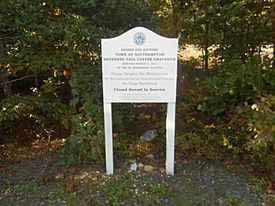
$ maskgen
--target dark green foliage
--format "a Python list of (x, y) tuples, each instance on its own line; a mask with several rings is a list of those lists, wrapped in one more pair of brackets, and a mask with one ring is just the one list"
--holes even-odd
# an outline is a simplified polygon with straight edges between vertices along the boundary
[[(99, 63), (100, 50), (99, 46), (100, 44), (99, 40), (104, 37), (113, 37), (114, 33), (119, 33), (126, 30), (130, 27), (135, 26), (141, 22), (145, 22), (151, 20), (148, 16), (149, 12), (144, 10), (148, 6), (146, 3), (133, 1), (128, 2), (112, 1), (94, 1), (95, 8), (87, 7), (83, 7), (77, 10), (84, 20), (82, 22), (85, 28), (91, 28), (87, 31), (91, 42), (92, 48), (84, 46), (81, 51), (87, 51), (85, 60), (81, 55), (81, 60), (79, 65), (75, 65), (75, 69), (71, 71), (70, 84), (72, 88), (73, 99), (71, 101), (71, 106), (75, 107), (77, 112), (72, 118), (72, 132), (62, 151), (63, 157), (67, 157), (69, 163), (93, 160), (102, 162), (104, 157), (103, 136), (103, 120), (102, 97), (101, 71)], [(119, 107), (114, 113), (115, 119), (114, 123), (119, 129), (119, 133), (123, 131), (129, 121), (126, 117), (130, 117), (129, 110), (123, 111), (123, 107)], [(126, 150), (126, 143), (121, 142), (119, 149)], [(91, 57), (93, 62), (88, 62)], [(136, 16), (140, 16), (140, 19), (136, 19)], [(128, 19), (123, 21), (120, 19)], [(142, 15), (140, 12), (144, 12)]]
[(234, 109), (237, 105), (241, 106), (245, 103), (252, 103), (256, 96), (266, 93), (271, 93), (273, 89), (274, 85), (274, 69), (272, 68), (271, 61), (268, 57), (253, 56), (245, 63), (238, 59), (226, 59), (221, 63), (216, 66), (213, 71), (213, 76), (206, 81), (206, 85), (209, 89), (211, 94), (208, 98), (208, 101), (202, 105), (201, 110), (210, 112), (215, 115)]
[(71, 122), (72, 109), (66, 105), (63, 104), (59, 99), (52, 97), (29, 96), (25, 95), (25, 96), (14, 95), (8, 99), (0, 102), (0, 109), (1, 107), (0, 116), (0, 143), (16, 143), (17, 145), (28, 146), (34, 141), (39, 140), (51, 140), (57, 138), (65, 138), (68, 134)]
[(70, 123), (70, 114), (71, 112), (69, 107), (61, 103), (58, 99), (46, 97), (26, 96), (21, 96), (15, 95), (7, 100), (1, 102), (0, 105), (1, 110), (0, 115), (0, 126), (13, 128), (17, 126), (12, 124), (15, 120), (19, 120), (24, 121), (24, 119), (32, 119), (39, 125), (43, 127), (47, 120), (52, 118), (61, 122), (64, 126), (68, 128)]
[(159, 23), (158, 27), (161, 32), (170, 36), (179, 37), (183, 45), (187, 43), (197, 45), (202, 51), (203, 68), (208, 69), (211, 57), (215, 56), (216, 59), (222, 60), (228, 55), (232, 58), (239, 58), (243, 61), (257, 53), (261, 53), (262, 46), (273, 44), (274, 34), (274, 30), (270, 21), (273, 7), (271, 2), (265, 1), (243, 0), (228, 1), (220, 0), (177, 0), (167, 1), (159, 0), (153, 3), (156, 4), (155, 20)]
[[(274, 14), (274, 4), (272, 5), (271, 1), (262, 1), (244, 0), (230, 1), (216, 0), (212, 1), (206, 0), (193, 1), (193, 0), (182, 1), (174, 0), (170, 2), (159, 0), (160, 9), (155, 17), (160, 22), (163, 24), (173, 25), (174, 30), (169, 27), (164, 31), (178, 35), (182, 44), (196, 44), (202, 51), (203, 68), (206, 70), (212, 68), (204, 73), (209, 76), (203, 91), (203, 96), (199, 97), (197, 101), (201, 102), (197, 108), (201, 111), (206, 111), (221, 121), (216, 120), (215, 127), (211, 129), (211, 139), (214, 135), (214, 140), (224, 146), (238, 153), (247, 153), (264, 161), (274, 150), (273, 146), (274, 142), (274, 107), (270, 100), (274, 98), (275, 75), (274, 71), (274, 52), (267, 57), (262, 51), (267, 46), (274, 46)], [(186, 140), (187, 147), (193, 147), (193, 141)], [(251, 109), (260, 105), (260, 110)], [(266, 104), (263, 104), (263, 99), (268, 99)], [(210, 59), (213, 66), (210, 67)], [(275, 155), (271, 155), (271, 159)]]
[(274, 111), (275, 107), (274, 96), (270, 95), (268, 96), (257, 97), (254, 101), (254, 103), (246, 106), (241, 107), (237, 107), (232, 112), (228, 118), (224, 118), (216, 122), (218, 126), (214, 129), (210, 129), (210, 135), (221, 145), (227, 148), (237, 154), (247, 154), (252, 157), (267, 165), (274, 166), (274, 157), (275, 129), (274, 125), (275, 119)]
[(270, 153), (274, 152), (275, 131), (274, 124), (275, 120), (274, 89), (274, 70), (271, 64), (271, 59), (267, 57), (253, 56), (244, 63), (238, 59), (227, 59), (215, 67), (213, 71), (213, 76), (206, 81), (206, 86), (209, 90), (210, 95), (207, 97), (207, 101), (199, 105), (200, 110), (209, 112), (214, 115), (225, 115), (221, 122), (216, 121), (217, 127), (213, 131), (216, 139), (220, 144), (237, 153), (245, 153), (253, 156), (265, 163), (272, 163), (273, 154), (271, 157)]
[[(274, 6), (266, 1), (242, 0), (233, 1), (217, 0), (187, 0), (183, 1), (175, 0), (168, 1), (160, 0), (155, 1), (87, 0), (56, 1), (28, 0), (1, 0), (0, 5), (0, 85), (3, 89), (1, 100), (0, 123), (1, 128), (16, 129), (16, 124), (26, 117), (42, 127), (48, 119), (54, 119), (69, 128), (71, 132), (61, 152), (63, 162), (72, 163), (94, 160), (102, 162), (104, 154), (103, 139), (103, 123), (100, 39), (114, 37), (135, 26), (144, 26), (151, 29), (155, 27), (162, 34), (173, 37), (179, 36), (183, 47), (187, 43), (196, 45), (203, 50), (203, 65), (206, 70), (214, 65), (213, 69), (206, 72), (211, 75), (204, 89), (208, 91), (207, 99), (199, 95), (192, 95), (192, 101), (181, 106), (190, 113), (197, 106), (193, 103), (201, 102), (198, 109), (217, 116), (222, 120), (216, 122), (215, 137), (219, 143), (237, 152), (247, 152), (261, 158), (271, 152), (274, 139), (274, 93), (275, 81), (274, 58), (262, 56), (262, 48), (274, 44), (274, 24), (271, 17)], [(129, 136), (126, 132), (133, 119), (132, 105), (118, 105), (113, 106), (114, 132), (118, 134), (114, 146), (122, 154), (128, 154)], [(196, 141), (200, 138), (192, 135), (184, 142), (191, 150), (203, 146), (204, 141)], [(159, 134), (164, 137), (164, 122), (159, 120)], [(208, 62), (214, 56), (216, 61)], [(197, 65), (198, 59), (191, 66)], [(62, 93), (66, 89), (68, 94)]]
[[(103, 126), (102, 95), (100, 58), (100, 39), (115, 36), (135, 26), (142, 25), (152, 27), (151, 18), (150, 4), (145, 1), (124, 1), (110, 0), (100, 1), (96, 0), (66, 1), (45, 1), (35, 0), (27, 1), (19, 0), (15, 1), (5, 0), (0, 2), (0, 61), (1, 77), (5, 74), (8, 80), (14, 80), (13, 86), (18, 84), (22, 78), (35, 77), (35, 81), (30, 84), (32, 88), (27, 88), (29, 96), (24, 96), (20, 89), (18, 96), (7, 99), (3, 103), (5, 110), (1, 110), (2, 121), (8, 119), (10, 123), (16, 118), (23, 118), (31, 114), (36, 121), (43, 122), (47, 116), (58, 116), (60, 108), (64, 108), (63, 114), (70, 110), (71, 133), (61, 152), (64, 162), (72, 163), (92, 160), (103, 161)], [(68, 82), (67, 89), (71, 90), (70, 109), (61, 103), (60, 99), (64, 97), (60, 89)], [(46, 102), (46, 107), (37, 108), (38, 103), (34, 100)], [(119, 129), (126, 122), (118, 120), (115, 123)], [(14, 109), (18, 103), (20, 114)], [(9, 81), (5, 81), (5, 88), (10, 85)], [(36, 115), (37, 110), (42, 111), (40, 115)], [(118, 118), (123, 116), (118, 111)], [(5, 89), (6, 97), (10, 95)]]

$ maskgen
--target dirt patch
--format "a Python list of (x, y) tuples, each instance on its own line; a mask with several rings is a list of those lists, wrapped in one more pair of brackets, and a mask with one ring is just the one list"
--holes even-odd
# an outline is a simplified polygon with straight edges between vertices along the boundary
[[(165, 158), (161, 155), (155, 155), (143, 153), (138, 154), (130, 159), (128, 158), (116, 155), (115, 160), (115, 175), (108, 177), (105, 173), (104, 165), (98, 165), (93, 163), (85, 165), (65, 166), (60, 165), (56, 150), (62, 142), (49, 144), (47, 149), (42, 149), (38, 150), (32, 147), (26, 148), (15, 148), (1, 147), (1, 163), (5, 163), (0, 170), (0, 205), (119, 205), (236, 205), (262, 205), (264, 202), (264, 192), (265, 182), (260, 182), (256, 177), (249, 175), (246, 167), (232, 162), (228, 165), (224, 161), (210, 160), (204, 157), (200, 154), (182, 154), (176, 156), (175, 172), (175, 176), (167, 176), (165, 173)], [(147, 172), (141, 167), (135, 172), (130, 172), (130, 166), (133, 161), (145, 165), (149, 165), (153, 166), (153, 172)]]

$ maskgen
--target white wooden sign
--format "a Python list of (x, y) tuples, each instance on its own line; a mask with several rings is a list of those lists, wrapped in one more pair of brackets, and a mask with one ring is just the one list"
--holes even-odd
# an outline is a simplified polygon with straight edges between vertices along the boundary
[(168, 103), (167, 111), (166, 130), (166, 139), (167, 143), (166, 150), (166, 168), (167, 174), (174, 174), (174, 141), (175, 119), (176, 88), (177, 76), (177, 61), (178, 39), (172, 38), (165, 38), (143, 27), (136, 27), (115, 38), (105, 39), (101, 40), (102, 55), (103, 89), (104, 113), (105, 134), (106, 166), (107, 174), (113, 174), (112, 118), (111, 103)]

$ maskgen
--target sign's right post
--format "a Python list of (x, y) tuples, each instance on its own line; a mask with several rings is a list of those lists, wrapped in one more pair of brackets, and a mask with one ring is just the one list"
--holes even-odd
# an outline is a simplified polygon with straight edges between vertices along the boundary
[(175, 113), (176, 105), (173, 101), (173, 103), (168, 103), (167, 108), (166, 128), (166, 171), (167, 175), (174, 175), (174, 156), (175, 134)]

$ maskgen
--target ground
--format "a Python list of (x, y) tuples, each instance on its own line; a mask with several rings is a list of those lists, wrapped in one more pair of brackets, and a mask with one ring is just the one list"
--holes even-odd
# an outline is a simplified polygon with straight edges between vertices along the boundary
[[(50, 143), (43, 142), (37, 143), (35, 147), (17, 147), (7, 146), (1, 148), (0, 191), (0, 205), (84, 205), (191, 205), (215, 205), (219, 206), (228, 205), (272, 205), (271, 198), (265, 191), (266, 187), (266, 181), (260, 177), (253, 174), (253, 166), (243, 164), (239, 158), (229, 156), (222, 160), (212, 160), (197, 152), (188, 154), (180, 153), (176, 153), (175, 176), (167, 176), (165, 173), (165, 159), (162, 153), (146, 154), (153, 151), (149, 148), (154, 144), (147, 145), (147, 150), (140, 153), (134, 158), (128, 158), (115, 155), (115, 174), (108, 177), (105, 173), (104, 165), (99, 165), (94, 163), (83, 165), (65, 166), (60, 165), (56, 151), (61, 140), (57, 140)], [(130, 172), (130, 166), (133, 162), (142, 163), (144, 166), (138, 168), (136, 172)], [(145, 172), (144, 168), (145, 165), (152, 165), (154, 170)]]

